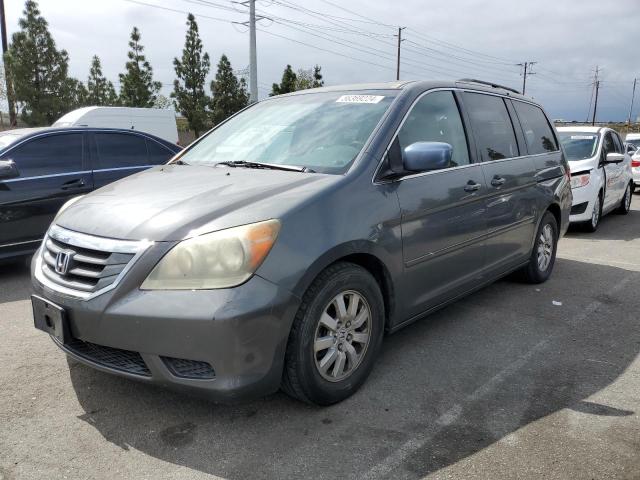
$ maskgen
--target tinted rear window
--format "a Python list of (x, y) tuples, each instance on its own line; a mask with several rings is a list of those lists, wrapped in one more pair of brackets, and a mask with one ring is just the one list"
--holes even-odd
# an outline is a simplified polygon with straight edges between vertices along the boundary
[(551, 127), (546, 117), (541, 109), (533, 105), (514, 100), (513, 104), (522, 127), (529, 154), (532, 155), (550, 152), (557, 151), (558, 147)]
[(12, 159), (16, 164), (22, 177), (29, 177), (74, 172), (83, 170), (82, 162), (83, 134), (77, 133), (73, 134), (62, 134), (36, 138), (30, 140), (5, 154), (3, 159)]
[(482, 161), (488, 161), (516, 157), (519, 153), (515, 135), (509, 114), (502, 98), (497, 96), (471, 93), (466, 93), (464, 99), (465, 106), (468, 112), (474, 133), (480, 152)]
[(115, 133), (95, 133), (95, 139), (97, 150), (97, 162), (96, 169), (105, 169), (141, 166), (148, 165), (147, 150), (145, 138), (141, 136), (133, 134)]

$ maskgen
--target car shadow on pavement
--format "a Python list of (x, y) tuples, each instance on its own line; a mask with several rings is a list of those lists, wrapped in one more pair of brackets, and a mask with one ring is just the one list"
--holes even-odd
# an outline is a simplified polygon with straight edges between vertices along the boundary
[(636, 210), (632, 210), (626, 215), (620, 215), (613, 212), (608, 214), (601, 218), (598, 230), (592, 233), (582, 230), (579, 225), (571, 224), (567, 235), (572, 238), (578, 238), (590, 240), (613, 240), (632, 241), (640, 238), (640, 231), (637, 229), (640, 224), (640, 210), (637, 209), (640, 204), (640, 194), (633, 197), (632, 207)]
[[(545, 284), (533, 286), (502, 280), (385, 339), (383, 353), (371, 377), (357, 394), (340, 404), (321, 409), (294, 401), (280, 393), (252, 402), (227, 407), (105, 374), (69, 360), (71, 381), (84, 412), (81, 418), (103, 435), (106, 440), (125, 449), (133, 448), (161, 460), (230, 479), (333, 478), (420, 478), (481, 451), (536, 420), (567, 408), (580, 414), (624, 417), (635, 413), (615, 405), (604, 405), (588, 398), (614, 382), (640, 352), (640, 330), (635, 319), (640, 308), (640, 298), (635, 295), (640, 274), (618, 268), (558, 259), (553, 277)], [(571, 420), (561, 416), (557, 421), (571, 429)]]

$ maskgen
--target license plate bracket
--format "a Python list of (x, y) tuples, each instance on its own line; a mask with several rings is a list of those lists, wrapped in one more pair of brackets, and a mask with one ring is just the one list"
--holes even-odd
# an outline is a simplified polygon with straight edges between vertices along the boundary
[(67, 342), (70, 338), (69, 329), (65, 309), (47, 300), (32, 294), (31, 298), (33, 311), (34, 325), (37, 328), (55, 337), (63, 344)]

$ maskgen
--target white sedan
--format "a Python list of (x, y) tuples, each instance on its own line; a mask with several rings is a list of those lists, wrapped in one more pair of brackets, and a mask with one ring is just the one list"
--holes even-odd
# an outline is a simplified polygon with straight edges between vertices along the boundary
[(605, 127), (595, 127), (577, 126), (575, 127), (561, 127), (557, 129), (559, 133), (562, 146), (571, 169), (571, 183), (573, 198), (570, 220), (573, 223), (579, 223), (588, 231), (592, 232), (596, 230), (603, 215), (615, 210), (626, 215), (630, 209), (633, 186), (633, 179), (630, 156), (626, 152), (622, 141), (616, 131)]

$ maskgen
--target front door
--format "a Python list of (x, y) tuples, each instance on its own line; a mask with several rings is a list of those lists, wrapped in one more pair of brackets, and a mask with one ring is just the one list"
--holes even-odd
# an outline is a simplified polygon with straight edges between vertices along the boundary
[(49, 134), (29, 139), (9, 150), (2, 156), (3, 160), (14, 160), (19, 172), (19, 177), (0, 181), (0, 256), (9, 252), (33, 250), (44, 235), (59, 208), (70, 198), (87, 193), (94, 187), (91, 172), (84, 164), (83, 156), (84, 132), (71, 133)]
[(456, 99), (451, 91), (435, 91), (422, 96), (411, 109), (392, 147), (402, 151), (412, 143), (430, 141), (447, 143), (454, 148), (449, 168), (407, 176), (399, 181), (397, 191), (401, 209), (403, 256), (405, 274), (398, 290), (407, 320), (471, 288), (479, 282), (484, 264), (484, 235), (486, 228), (484, 200), (487, 191), (481, 165), (472, 163), (467, 140)]

